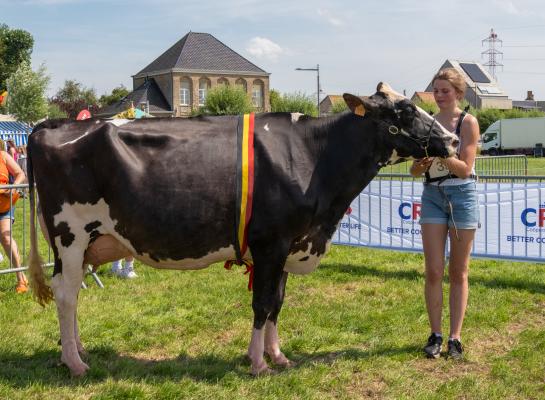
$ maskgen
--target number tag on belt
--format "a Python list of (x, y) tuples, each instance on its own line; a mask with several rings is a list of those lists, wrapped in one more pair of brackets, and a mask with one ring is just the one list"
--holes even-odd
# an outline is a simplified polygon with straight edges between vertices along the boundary
[(449, 170), (441, 158), (435, 157), (432, 162), (428, 170), (429, 177), (432, 179), (436, 178), (440, 178), (449, 175)]

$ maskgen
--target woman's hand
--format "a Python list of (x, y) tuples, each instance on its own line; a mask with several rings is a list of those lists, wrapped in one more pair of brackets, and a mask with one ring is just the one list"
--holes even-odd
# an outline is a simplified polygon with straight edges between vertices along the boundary
[(410, 171), (411, 175), (415, 176), (415, 177), (420, 175), (426, 171), (429, 167), (433, 161), (433, 158), (427, 157), (420, 159), (415, 159), (410, 169)]

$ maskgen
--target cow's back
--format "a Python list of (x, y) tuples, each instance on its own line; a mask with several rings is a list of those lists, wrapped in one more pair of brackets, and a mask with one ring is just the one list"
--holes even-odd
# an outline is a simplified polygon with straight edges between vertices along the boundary
[(69, 205), (74, 213), (102, 213), (93, 226), (102, 225), (96, 229), (98, 234), (115, 233), (128, 241), (137, 254), (147, 253), (152, 260), (199, 258), (216, 249), (228, 247), (232, 243), (235, 194), (236, 162), (236, 117), (140, 120), (125, 123), (93, 121), (59, 123), (38, 127), (30, 137), (29, 145), (38, 191), (48, 230), (56, 236), (62, 228), (61, 221)]

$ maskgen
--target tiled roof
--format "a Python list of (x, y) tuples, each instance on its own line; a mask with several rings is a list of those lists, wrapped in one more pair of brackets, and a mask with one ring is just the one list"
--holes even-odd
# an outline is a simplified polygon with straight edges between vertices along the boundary
[(132, 92), (116, 103), (105, 107), (96, 114), (100, 116), (107, 115), (105, 116), (114, 115), (128, 109), (132, 103), (135, 107), (139, 107), (141, 103), (149, 102), (149, 113), (151, 114), (172, 111), (161, 91), (153, 78), (149, 78), (145, 82)]
[(418, 92), (418, 91), (414, 93), (413, 98), (417, 97), (418, 98), (422, 101), (428, 103), (435, 103), (435, 98), (434, 100), (433, 92)]
[(174, 69), (245, 72), (253, 73), (266, 74), (266, 72), (237, 53), (210, 34), (204, 33), (189, 32), (182, 38), (147, 66), (135, 75), (140, 75), (153, 72)]
[(531, 110), (532, 109), (540, 110), (542, 108), (538, 105), (538, 101), (528, 100), (514, 100), (513, 99), (512, 104), (514, 108), (518, 108)]
[(322, 101), (326, 100), (328, 97), (332, 104), (344, 101), (343, 96), (341, 95), (327, 95)]

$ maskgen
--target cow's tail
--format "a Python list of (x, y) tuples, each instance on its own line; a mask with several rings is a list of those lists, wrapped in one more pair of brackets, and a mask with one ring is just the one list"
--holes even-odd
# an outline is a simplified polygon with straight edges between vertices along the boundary
[(29, 186), (30, 208), (30, 243), (29, 266), (29, 271), (30, 283), (34, 297), (40, 305), (44, 306), (53, 299), (53, 294), (51, 288), (46, 282), (43, 267), (43, 261), (39, 253), (38, 248), (36, 226), (36, 211), (35, 192), (33, 170), (31, 151), (32, 146), (29, 142), (27, 158), (27, 167)]

